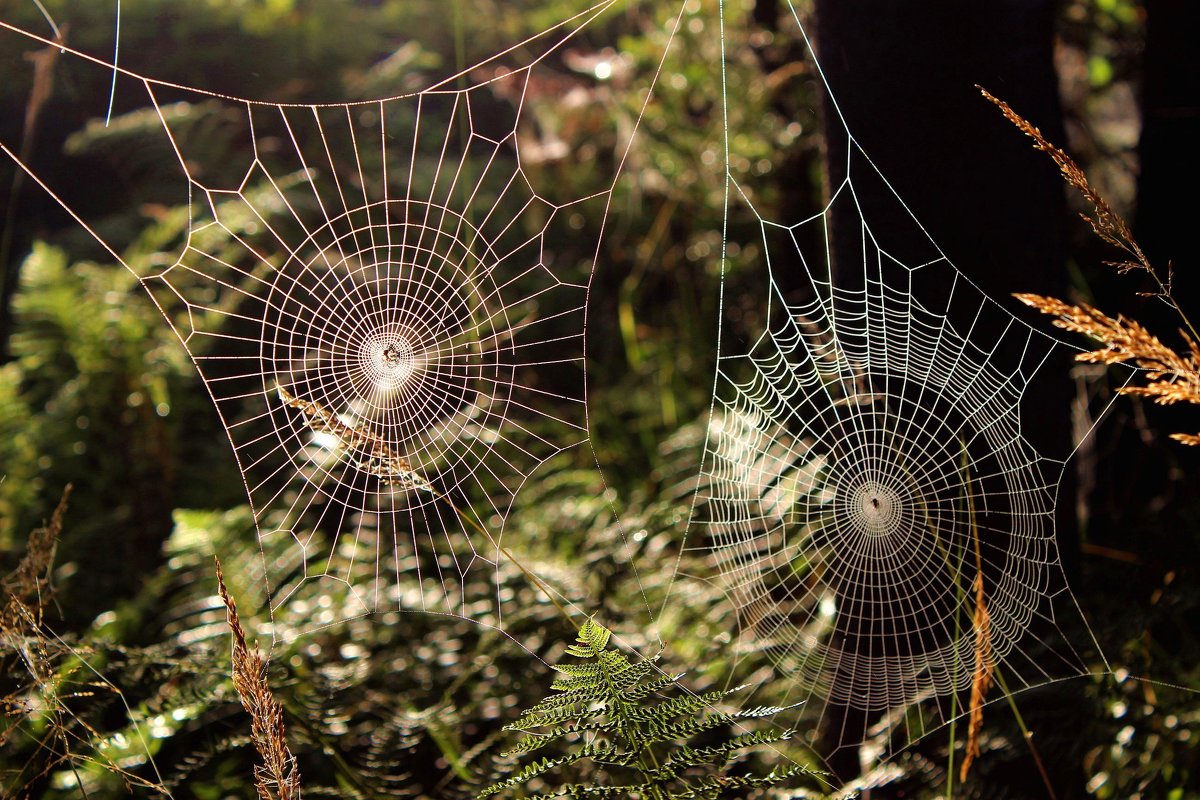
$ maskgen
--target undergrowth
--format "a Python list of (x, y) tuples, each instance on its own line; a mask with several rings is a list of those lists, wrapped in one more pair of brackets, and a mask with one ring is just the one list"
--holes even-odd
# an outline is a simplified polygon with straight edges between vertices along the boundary
[[(566, 751), (560, 755), (535, 756), (523, 769), (479, 792), (480, 800), (528, 786), (534, 799), (631, 796), (651, 800), (696, 800), (778, 786), (794, 778), (813, 774), (808, 766), (791, 762), (757, 774), (741, 761), (750, 750), (791, 740), (795, 730), (775, 728), (732, 734), (729, 730), (785, 709), (766, 706), (731, 712), (712, 711), (738, 689), (720, 689), (698, 695), (681, 690), (680, 676), (662, 673), (655, 657), (632, 662), (620, 651), (609, 647), (610, 631), (589, 619), (565, 654), (579, 661), (555, 665), (561, 676), (551, 684), (553, 693), (525, 712), (505, 729), (524, 734), (508, 752), (511, 756), (538, 754), (557, 746)], [(567, 779), (554, 780), (553, 773), (569, 770)], [(816, 796), (793, 792), (789, 796)]]

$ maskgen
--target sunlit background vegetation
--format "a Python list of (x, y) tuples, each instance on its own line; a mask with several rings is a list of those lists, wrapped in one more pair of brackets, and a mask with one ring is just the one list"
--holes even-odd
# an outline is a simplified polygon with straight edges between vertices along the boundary
[[(18, 564), (29, 532), (47, 520), (69, 483), (74, 488), (58, 542), (45, 624), (55, 638), (0, 640), (0, 797), (152, 796), (163, 786), (179, 797), (251, 797), (255, 754), (230, 678), (228, 633), (211, 560), (218, 553), (251, 629), (266, 634), (260, 552), (243, 486), (219, 420), (186, 354), (136, 280), (7, 161), (0, 163), (1, 262), (17, 279), (9, 299), (13, 320), (0, 349), (0, 572)], [(656, 585), (706, 570), (678, 546), (691, 504), (711, 395), (722, 243), (721, 114), (714, 85), (716, 0), (693, 0), (675, 47), (680, 65), (663, 76), (642, 120), (640, 144), (617, 191), (593, 279), (588, 333), (591, 441), (546, 463), (517, 497), (504, 540), (532, 567), (644, 652), (654, 653), (658, 641), (637, 628)], [(275, 613), (270, 679), (284, 707), (308, 797), (468, 797), (512, 769), (500, 728), (547, 693), (552, 664), (575, 633), (515, 569), (500, 578), (517, 599), (503, 633), (448, 618), (390, 611), (298, 637), (289, 635), (341, 600), (323, 583)], [(1088, 449), (1082, 482), (1115, 481), (1130, 467), (1128, 439), (1154, 477), (1138, 482), (1120, 529), (1081, 535), (1076, 595), (1115, 671), (1017, 696), (1060, 797), (1194, 797), (1200, 776), (1200, 671), (1196, 473), (1164, 437), (1178, 423), (1124, 401)], [(341, 4), (299, 0), (123, 0), (120, 63), (136, 73), (232, 95), (280, 102), (370, 99), (420, 89), (578, 11), (572, 0), (380, 0)], [(109, 76), (7, 32), (0, 39), (0, 138), (133, 258), (177, 250), (188, 226), (175, 163), (155, 143), (159, 121), (141, 112), (142, 97), (117, 92), (108, 127)], [(820, 99), (801, 47), (749, 0), (726, 2), (730, 136), (742, 158), (732, 170), (757, 177), (755, 203), (763, 216), (795, 219), (822, 206)], [(569, 199), (602, 188), (621, 135), (641, 113), (641, 87), (659, 63), (673, 4), (634, 3), (589, 30), (552, 64), (569, 92), (548, 90), (530, 100), (543, 155), (525, 164)], [(1069, 147), (1120, 212), (1136, 213), (1144, 8), (1130, 0), (1071, 0), (1059, 4), (1057, 59)], [(683, 673), (696, 691), (722, 685), (728, 668), (727, 609), (720, 591), (696, 580), (688, 605), (665, 610), (663, 668)], [(1002, 702), (989, 708), (983, 754), (961, 797), (1045, 796), (1040, 782), (1013, 784), (1013, 774), (1034, 769), (1012, 714)], [(942, 729), (900, 754), (873, 797), (933, 797), (945, 792), (948, 732)], [(1068, 275), (1081, 295), (1115, 298), (1115, 309), (1154, 315), (1100, 263), (1109, 256), (1076, 224)], [(114, 10), (108, 2), (45, 2), (71, 46), (107, 59), (113, 49)], [(737, 252), (726, 277), (727, 319), (751, 332), (758, 323), (756, 252)], [(245, 144), (223, 134), (219, 111), (199, 103), (185, 122), (217, 160)], [(52, 34), (34, 2), (6, 0), (0, 19), (42, 35)], [(757, 218), (734, 208), (730, 242), (756, 242)], [(785, 757), (820, 766), (819, 754), (785, 744)], [(587, 220), (579, 241), (595, 241), (600, 220)], [(1185, 269), (1184, 232), (1172, 257)], [(34, 79), (43, 62), (53, 85)]]

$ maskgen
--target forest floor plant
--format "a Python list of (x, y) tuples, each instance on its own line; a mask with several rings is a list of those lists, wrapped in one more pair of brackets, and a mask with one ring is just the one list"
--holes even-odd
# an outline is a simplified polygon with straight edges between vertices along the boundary
[[(776, 728), (731, 735), (725, 729), (784, 711), (780, 707), (758, 707), (735, 712), (712, 711), (714, 707), (739, 689), (665, 696), (678, 688), (681, 675), (663, 674), (653, 657), (634, 662), (609, 644), (611, 632), (589, 619), (565, 654), (582, 663), (562, 663), (554, 667), (562, 676), (552, 684), (553, 693), (525, 712), (505, 729), (524, 734), (507, 754), (528, 755), (567, 743), (564, 754), (536, 758), (519, 772), (480, 791), (480, 800), (523, 787), (531, 789), (533, 798), (636, 797), (651, 800), (715, 798), (730, 793), (778, 786), (796, 777), (817, 774), (807, 766), (795, 763), (776, 767), (764, 774), (732, 769), (746, 750), (788, 741), (796, 731)], [(548, 781), (545, 776), (562, 767), (570, 767), (581, 776), (572, 780)], [(805, 792), (789, 791), (790, 797), (816, 797)], [(596, 766), (595, 770), (580, 769), (586, 763)]]
[(220, 559), (214, 559), (219, 594), (227, 610), (227, 622), (232, 634), (232, 673), (234, 687), (243, 706), (252, 719), (252, 741), (264, 763), (255, 769), (255, 788), (261, 800), (297, 800), (301, 797), (300, 778), (295, 759), (287, 742), (283, 708), (272, 692), (267, 679), (267, 663), (258, 648), (248, 645), (239, 617), (236, 603), (226, 588)]
[(20, 563), (0, 581), (0, 751), (6, 748), (27, 754), (24, 762), (0, 766), (0, 797), (34, 796), (31, 788), (44, 784), (56, 773), (86, 794), (84, 774), (92, 767), (113, 773), (130, 790), (137, 788), (159, 795), (163, 787), (125, 768), (119, 757), (107, 749), (87, 712), (116, 698), (130, 711), (120, 690), (94, 670), (86, 658), (86, 648), (78, 648), (57, 635), (46, 622), (47, 610), (56, 605), (54, 575), (56, 555), (73, 486), (67, 484), (49, 520), (31, 532)]

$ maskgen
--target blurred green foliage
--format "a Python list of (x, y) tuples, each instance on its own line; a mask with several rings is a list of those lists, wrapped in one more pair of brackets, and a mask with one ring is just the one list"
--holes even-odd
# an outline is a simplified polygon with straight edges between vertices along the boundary
[[(10, 714), (0, 728), (0, 794), (54, 797), (145, 795), (162, 785), (181, 797), (252, 797), (249, 724), (231, 688), (224, 612), (216, 596), (210, 555), (220, 554), (233, 591), (263, 642), (274, 641), (271, 681), (285, 707), (308, 797), (467, 797), (514, 769), (499, 745), (501, 726), (536, 701), (572, 630), (514, 568), (481, 578), (515, 597), (506, 633), (434, 615), (391, 612), (297, 635), (351, 599), (332, 582), (307, 583), (279, 609), (268, 605), (264, 571), (298, 570), (280, 541), (258, 542), (225, 434), (179, 342), (134, 277), (29, 186), (21, 195), (0, 197), (0, 210), (14, 209), (20, 278), (10, 361), (0, 367), (0, 564), (16, 563), (28, 531), (49, 513), (67, 482), (76, 487), (54, 574), (59, 591), (40, 635), (64, 714), (26, 707), (46, 695), (20, 653), (0, 652), (0, 693)], [(758, 218), (739, 204), (725, 220), (720, 143), (726, 123), (739, 158), (729, 167), (763, 217), (800, 218), (822, 204), (816, 91), (795, 42), (754, 20), (751, 0), (727, 1), (724, 61), (714, 31), (717, 0), (691, 0), (649, 104), (639, 90), (660, 66), (674, 4), (634, 3), (592, 25), (553, 68), (558, 81), (527, 98), (528, 145), (562, 153), (528, 163), (529, 180), (561, 200), (599, 191), (621, 157), (620, 143), (641, 117), (641, 135), (617, 186), (594, 276), (588, 326), (592, 452), (576, 447), (543, 466), (518, 497), (504, 540), (530, 568), (568, 598), (586, 603), (643, 653), (668, 637), (665, 667), (689, 667), (689, 685), (698, 691), (721, 689), (735, 657), (747, 672), (769, 665), (766, 655), (733, 651), (729, 601), (677, 536), (689, 515), (710, 397), (721, 273), (725, 269), (726, 314), (734, 330), (757, 330)], [(390, 0), (335, 4), (316, 0), (123, 0), (120, 63), (138, 73), (219, 92), (278, 101), (335, 101), (402, 94), (436, 82), (580, 11), (572, 0)], [(161, 267), (182, 247), (191, 219), (174, 156), (154, 139), (159, 119), (119, 80), (112, 123), (104, 126), (111, 73), (62, 61), (29, 160), (137, 270)], [(1042, 742), (1061, 742), (1088, 793), (1098, 797), (1185, 797), (1200, 776), (1196, 693), (1133, 679), (1105, 677), (1069, 696), (1018, 700)], [(1150, 521), (1135, 565), (1105, 561), (1089, 570), (1078, 593), (1116, 667), (1190, 688), (1200, 682), (1195, 572), (1196, 531), (1163, 531)], [(1139, 6), (1126, 0), (1064, 3), (1064, 36), (1080, 45), (1090, 93), (1122, 82)], [(247, 143), (227, 109), (217, 102), (169, 106), (181, 137), (230, 169), (247, 158)], [(0, 37), (0, 140), (18, 142), (32, 76), (28, 41), (6, 33)], [(1001, 793), (1022, 737), (1002, 705), (989, 706), (984, 753), (963, 797)], [(46, 1), (71, 45), (105, 59), (113, 50), (114, 10), (108, 2)], [(944, 784), (947, 741), (941, 734), (902, 756), (886, 780), (895, 792), (933, 798)], [(574, 241), (558, 243), (579, 271), (588, 269), (601, 219), (587, 218)], [(33, 3), (9, 2), (3, 20), (47, 35), (47, 26)], [(690, 602), (664, 605), (655, 632), (622, 626), (685, 589)], [(233, 263), (244, 255), (229, 234), (207, 229), (207, 247)], [(720, 64), (735, 102), (726, 110), (712, 100)], [(171, 321), (184, 312), (170, 297), (154, 296)], [(1172, 564), (1191, 573), (1159, 587)], [(729, 259), (719, 259), (726, 224)], [(4, 163), (0, 187), (15, 175)]]
[[(4, 522), (0, 533), (11, 548), (37, 520), (39, 505), (33, 501), (72, 481), (79, 485), (78, 502), (93, 512), (73, 527), (67, 551), (109, 562), (101, 574), (124, 568), (152, 569), (158, 559), (141, 544), (159, 538), (172, 510), (169, 499), (175, 468), (172, 442), (176, 432), (168, 421), (172, 402), (189, 382), (189, 369), (176, 344), (167, 339), (155, 308), (133, 292), (137, 282), (126, 271), (89, 263), (69, 264), (65, 251), (39, 243), (23, 264), (21, 288), (14, 305), (21, 324), (10, 342), (14, 360), (5, 366), (10, 414), (4, 425), (20, 430), (0, 447), (9, 480), (0, 486), (0, 507)], [(86, 596), (109, 591), (107, 581), (93, 584), (86, 573), (79, 576), (78, 588)], [(124, 480), (142, 488), (136, 497), (119, 490)], [(113, 531), (125, 532), (114, 540)]]

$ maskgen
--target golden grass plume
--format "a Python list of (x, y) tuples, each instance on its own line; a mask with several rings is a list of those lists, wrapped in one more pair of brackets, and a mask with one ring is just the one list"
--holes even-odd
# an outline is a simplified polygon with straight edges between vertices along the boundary
[(295, 759), (287, 743), (283, 709), (268, 685), (266, 662), (257, 647), (248, 645), (238, 614), (236, 604), (225, 584), (220, 559), (215, 559), (219, 595), (227, 608), (227, 621), (233, 637), (232, 652), (233, 683), (241, 703), (252, 719), (251, 738), (264, 763), (255, 769), (255, 787), (261, 800), (297, 800), (301, 797), (300, 776)]
[(960, 781), (965, 781), (974, 760), (980, 755), (979, 740), (983, 724), (983, 706), (993, 678), (994, 662), (990, 624), (990, 617), (985, 599), (983, 577), (981, 570), (977, 575), (974, 583), (975, 599), (975, 610), (973, 624), (975, 635), (975, 655), (974, 676), (971, 690), (968, 735), (965, 756), (960, 769)]
[[(1172, 274), (1170, 264), (1165, 278), (1155, 269), (1133, 236), (1130, 226), (1105, 200), (1089, 182), (1083, 170), (1061, 149), (1049, 142), (1038, 128), (1014, 111), (1007, 103), (977, 86), (986, 99), (996, 105), (1009, 121), (1034, 141), (1034, 147), (1050, 156), (1066, 182), (1079, 191), (1093, 209), (1093, 214), (1081, 214), (1100, 238), (1123, 253), (1124, 259), (1110, 263), (1120, 272), (1142, 271), (1152, 279), (1158, 290), (1142, 295), (1160, 298), (1175, 310), (1183, 324), (1181, 349), (1170, 348), (1138, 322), (1120, 315), (1113, 317), (1085, 303), (1071, 304), (1058, 299), (1034, 294), (1015, 294), (1019, 300), (1043, 313), (1057, 317), (1054, 324), (1063, 329), (1085, 335), (1101, 343), (1104, 347), (1079, 354), (1076, 359), (1083, 362), (1104, 364), (1129, 363), (1145, 371), (1145, 384), (1122, 387), (1119, 393), (1150, 398), (1160, 404), (1191, 403), (1200, 405), (1200, 335), (1172, 294)], [(1173, 433), (1170, 438), (1187, 445), (1200, 445), (1200, 434)]]
[[(1082, 362), (1106, 364), (1129, 363), (1145, 370), (1146, 384), (1121, 387), (1118, 392), (1128, 395), (1146, 397), (1159, 404), (1168, 405), (1182, 402), (1200, 405), (1200, 345), (1187, 331), (1179, 331), (1186, 349), (1178, 351), (1166, 345), (1137, 321), (1120, 316), (1112, 317), (1085, 303), (1072, 304), (1053, 298), (1032, 294), (1016, 294), (1017, 299), (1042, 312), (1057, 317), (1054, 324), (1062, 329), (1083, 334), (1103, 344), (1103, 348), (1081, 353), (1075, 357)], [(1186, 445), (1200, 445), (1200, 436), (1189, 433), (1172, 433), (1171, 438)]]
[(1080, 215), (1100, 238), (1123, 252), (1127, 259), (1112, 264), (1120, 271), (1141, 270), (1152, 276), (1159, 285), (1160, 291), (1169, 292), (1169, 281), (1162, 281), (1134, 238), (1127, 222), (1116, 212), (1090, 183), (1082, 169), (1064, 151), (1053, 144), (1041, 133), (1040, 129), (1014, 111), (1008, 103), (994, 96), (981, 87), (976, 87), (987, 100), (997, 106), (1003, 115), (1017, 128), (1034, 140), (1034, 148), (1047, 154), (1054, 161), (1065, 181), (1077, 190), (1093, 208), (1093, 215), (1084, 213)]
[[(1057, 299), (1033, 294), (1016, 294), (1017, 299), (1042, 312), (1058, 317), (1054, 324), (1063, 329), (1083, 334), (1104, 344), (1104, 348), (1079, 354), (1076, 359), (1084, 362), (1108, 364), (1131, 363), (1145, 370), (1147, 383), (1141, 386), (1129, 386), (1119, 389), (1120, 393), (1151, 398), (1157, 403), (1167, 405), (1182, 402), (1200, 404), (1200, 346), (1187, 331), (1179, 331), (1186, 349), (1181, 353), (1164, 344), (1137, 321), (1120, 316), (1112, 317), (1085, 303), (1072, 305)], [(1188, 433), (1175, 436), (1195, 438)]]

